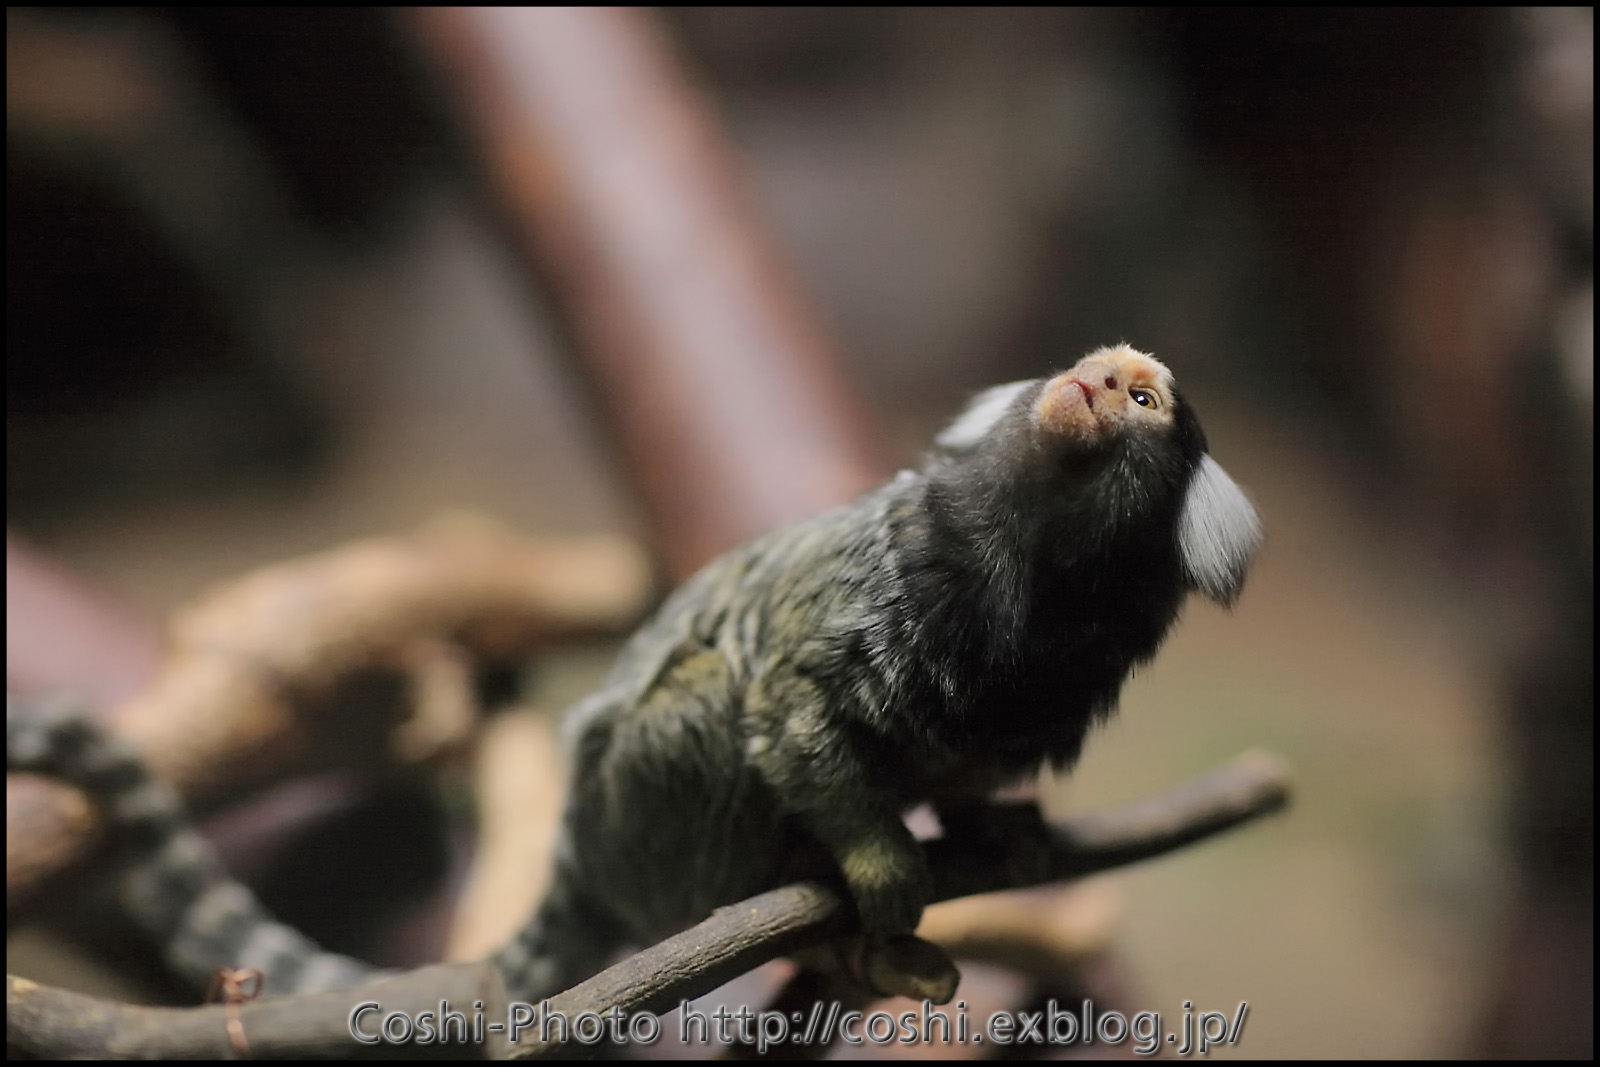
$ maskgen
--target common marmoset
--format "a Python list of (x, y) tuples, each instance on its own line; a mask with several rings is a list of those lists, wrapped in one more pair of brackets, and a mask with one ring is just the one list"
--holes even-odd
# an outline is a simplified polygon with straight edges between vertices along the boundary
[[(773, 531), (715, 560), (679, 589), (626, 644), (605, 684), (569, 715), (573, 771), (551, 889), (532, 920), (496, 957), (514, 993), (529, 1000), (567, 988), (602, 967), (621, 944), (652, 944), (726, 905), (798, 877), (842, 877), (868, 934), (885, 937), (914, 931), (931, 890), (923, 855), (902, 816), (922, 801), (949, 813), (1048, 765), (1064, 769), (1077, 760), (1089, 727), (1110, 713), (1132, 668), (1152, 658), (1190, 590), (1231, 605), (1261, 538), (1255, 510), (1210, 455), (1198, 419), (1163, 364), (1124, 345), (1092, 352), (1063, 374), (989, 388), (941, 433), (922, 464), (835, 511)], [(167, 955), (199, 978), (221, 964), (263, 968), (272, 993), (337, 985), (360, 975), (354, 960), (314, 956), (293, 932), (270, 933), (249, 895), (210, 869), (142, 876), (141, 906), (162, 912), (162, 938), (188, 946)], [(198, 863), (194, 842), (147, 828), (146, 838), (169, 869)]]

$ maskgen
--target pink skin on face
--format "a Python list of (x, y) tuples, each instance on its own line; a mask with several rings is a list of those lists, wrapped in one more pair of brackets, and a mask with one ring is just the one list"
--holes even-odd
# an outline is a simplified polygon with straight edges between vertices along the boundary
[(1094, 405), (1093, 401), (1094, 395), (1094, 390), (1092, 386), (1078, 378), (1075, 377), (1070, 379), (1070, 383), (1079, 387), (1082, 391), (1084, 401), (1092, 412)]

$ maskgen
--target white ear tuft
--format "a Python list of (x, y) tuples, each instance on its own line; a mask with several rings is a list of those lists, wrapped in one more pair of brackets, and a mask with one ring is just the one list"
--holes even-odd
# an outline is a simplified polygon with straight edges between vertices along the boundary
[(1188, 488), (1178, 524), (1178, 545), (1182, 564), (1193, 587), (1221, 605), (1231, 606), (1240, 594), (1247, 570), (1262, 540), (1261, 524), (1252, 505), (1229, 475), (1208, 454), (1203, 456)]
[(949, 424), (935, 439), (935, 444), (946, 451), (961, 452), (976, 447), (1008, 412), (1012, 404), (1022, 392), (1038, 380), (1030, 379), (991, 387), (976, 394), (960, 415)]

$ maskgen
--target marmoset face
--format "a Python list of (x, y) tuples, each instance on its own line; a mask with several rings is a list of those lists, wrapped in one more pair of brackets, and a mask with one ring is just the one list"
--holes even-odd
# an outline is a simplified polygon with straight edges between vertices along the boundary
[(995, 386), (976, 395), (965, 410), (936, 438), (934, 454), (948, 477), (1014, 489), (1013, 508), (1042, 522), (1063, 523), (1052, 544), (1091, 544), (1115, 527), (1169, 521), (1190, 587), (1221, 603), (1233, 603), (1261, 537), (1259, 520), (1247, 498), (1209, 454), (1194, 411), (1178, 394), (1171, 371), (1158, 360), (1125, 344), (1090, 352), (1069, 370), (1042, 381), (1035, 379)]
[(1107, 444), (1127, 432), (1148, 431), (1169, 432), (1173, 424), (1175, 399), (1172, 373), (1159, 361), (1126, 345), (1097, 350), (1080, 360), (1074, 367), (1047, 382), (1032, 410), (1035, 424), (1044, 434), (1084, 447)]

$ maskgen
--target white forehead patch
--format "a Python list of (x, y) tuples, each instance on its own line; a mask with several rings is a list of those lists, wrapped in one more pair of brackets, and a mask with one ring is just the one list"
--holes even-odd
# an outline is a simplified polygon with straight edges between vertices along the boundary
[(1208, 454), (1203, 456), (1188, 488), (1178, 526), (1178, 545), (1183, 565), (1194, 587), (1219, 604), (1231, 606), (1241, 591), (1248, 568), (1262, 540), (1262, 531), (1256, 511), (1231, 477)]
[(1032, 379), (995, 386), (984, 390), (975, 395), (961, 414), (948, 425), (935, 439), (936, 446), (951, 451), (963, 451), (973, 448), (984, 439), (1007, 413), (1018, 396), (1038, 380)]

